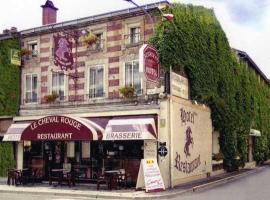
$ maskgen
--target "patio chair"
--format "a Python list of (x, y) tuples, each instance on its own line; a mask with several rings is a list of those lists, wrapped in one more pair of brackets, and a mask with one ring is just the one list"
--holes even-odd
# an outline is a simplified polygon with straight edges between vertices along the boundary
[(107, 186), (109, 190), (109, 181), (107, 177), (103, 174), (99, 173), (98, 175), (97, 173), (97, 190), (101, 189), (100, 188), (100, 184), (104, 184), (107, 185)]

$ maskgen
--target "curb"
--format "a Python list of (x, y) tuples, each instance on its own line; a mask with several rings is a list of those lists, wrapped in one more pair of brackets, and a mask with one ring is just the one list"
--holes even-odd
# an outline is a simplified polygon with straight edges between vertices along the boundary
[(191, 188), (178, 191), (172, 191), (169, 193), (163, 192), (154, 194), (138, 193), (140, 194), (132, 193), (134, 194), (122, 193), (118, 193), (114, 194), (110, 192), (107, 193), (109, 194), (99, 194), (99, 192), (86, 194), (86, 193), (67, 192), (59, 191), (60, 192), (54, 191), (38, 191), (16, 190), (10, 190), (0, 189), (1, 194), (2, 193), (14, 193), (18, 194), (25, 193), (35, 195), (44, 195), (49, 194), (53, 196), (61, 196), (86, 197), (98, 199), (112, 199), (110, 200), (119, 199), (153, 199), (157, 198), (162, 199), (167, 198), (165, 199), (172, 198), (182, 195), (208, 189), (224, 184), (249, 175), (257, 172), (264, 169), (266, 167), (260, 167), (254, 169), (250, 171), (244, 172), (243, 173), (232, 176), (231, 176), (215, 181), (192, 187)]

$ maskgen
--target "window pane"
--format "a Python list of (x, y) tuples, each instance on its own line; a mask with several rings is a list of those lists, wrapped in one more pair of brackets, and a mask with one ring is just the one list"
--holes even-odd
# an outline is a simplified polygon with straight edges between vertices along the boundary
[(26, 91), (31, 91), (31, 75), (26, 75)]
[(57, 88), (57, 73), (53, 73), (52, 76), (52, 86), (53, 90)]
[(96, 86), (96, 94), (97, 92), (96, 96), (98, 97), (102, 97), (103, 95), (103, 67), (101, 67), (97, 69), (97, 73)]
[(133, 85), (132, 82), (132, 63), (126, 63), (125, 66), (125, 84), (126, 86)]
[(133, 85), (135, 89), (136, 92), (139, 92), (141, 88), (141, 82), (139, 72), (139, 64), (137, 61), (132, 63), (134, 64), (133, 67)]
[(96, 72), (95, 68), (90, 68), (89, 83), (89, 96), (90, 98), (94, 98), (95, 96), (95, 86)]
[(32, 75), (32, 90), (36, 90), (37, 88), (37, 75)]

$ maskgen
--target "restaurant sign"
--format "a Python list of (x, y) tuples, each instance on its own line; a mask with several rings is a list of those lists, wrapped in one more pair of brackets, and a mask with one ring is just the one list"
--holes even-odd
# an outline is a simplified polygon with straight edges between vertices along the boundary
[(69, 140), (92, 140), (93, 136), (90, 129), (86, 126), (80, 122), (75, 119), (65, 116), (48, 116), (43, 118), (42, 118), (35, 121), (30, 124), (22, 133), (21, 140), (41, 141), (58, 140), (66, 141)]
[(54, 63), (55, 65), (60, 67), (62, 69), (60, 70), (65, 70), (72, 69), (74, 64), (72, 50), (72, 43), (67, 36), (63, 36), (58, 34), (56, 35), (54, 35)]
[(155, 83), (159, 82), (160, 74), (160, 65), (159, 56), (157, 50), (153, 47), (147, 44), (145, 44), (140, 48), (139, 52), (140, 72), (144, 72), (144, 74), (147, 80)]

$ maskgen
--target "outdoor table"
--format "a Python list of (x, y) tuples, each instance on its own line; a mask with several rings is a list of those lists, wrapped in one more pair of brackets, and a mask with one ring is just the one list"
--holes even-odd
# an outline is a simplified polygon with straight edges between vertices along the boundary
[(51, 169), (51, 172), (49, 184), (51, 185), (52, 183), (52, 175), (54, 175), (57, 179), (58, 177), (58, 185), (62, 185), (63, 175), (63, 173), (67, 170), (63, 169)]
[(116, 176), (119, 172), (119, 170), (107, 170), (109, 171), (104, 171), (105, 176), (107, 176), (109, 180), (108, 187), (110, 190), (114, 187), (116, 187), (116, 183), (114, 181), (115, 174)]

